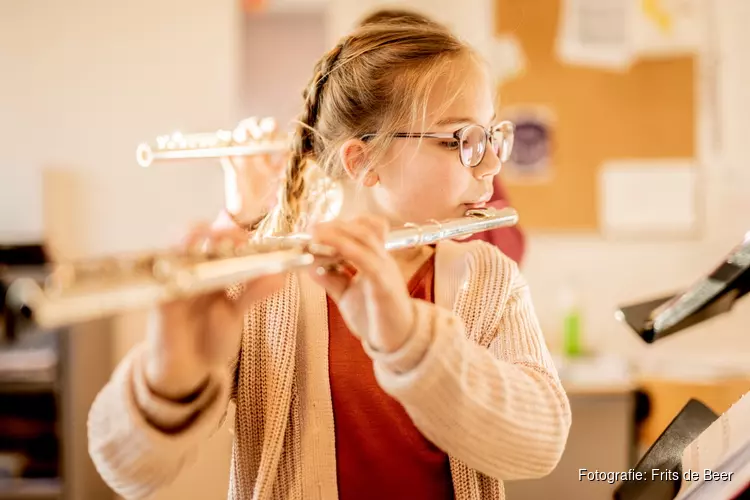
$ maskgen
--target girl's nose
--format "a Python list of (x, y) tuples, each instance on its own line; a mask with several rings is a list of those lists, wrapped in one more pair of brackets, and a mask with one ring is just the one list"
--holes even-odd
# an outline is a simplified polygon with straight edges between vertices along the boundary
[(493, 177), (501, 171), (502, 164), (493, 148), (488, 148), (488, 149), (481, 163), (471, 170), (476, 179), (480, 180), (488, 176)]

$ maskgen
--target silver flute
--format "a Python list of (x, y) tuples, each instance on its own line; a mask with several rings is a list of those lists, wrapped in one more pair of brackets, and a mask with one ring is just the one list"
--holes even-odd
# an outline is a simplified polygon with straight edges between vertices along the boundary
[[(6, 294), (7, 310), (31, 320), (42, 328), (52, 328), (114, 315), (174, 300), (227, 289), (233, 285), (261, 277), (299, 269), (318, 263), (336, 263), (338, 258), (333, 248), (311, 242), (309, 235), (293, 235), (263, 239), (238, 246), (234, 241), (215, 242), (210, 248), (203, 245), (192, 249), (151, 253), (130, 256), (108, 257), (57, 265), (42, 283), (30, 278), (19, 278), (11, 283)], [(407, 224), (389, 231), (384, 247), (389, 251), (431, 244), (440, 240), (467, 237), (472, 234), (518, 224), (518, 213), (512, 208), (483, 208), (469, 210), (463, 217), (420, 224)]]
[(141, 143), (136, 150), (136, 161), (143, 168), (149, 167), (155, 162), (177, 160), (200, 159), (240, 156), (249, 156), (288, 152), (291, 144), (288, 134), (278, 132), (276, 122), (272, 117), (252, 117), (242, 121), (232, 130), (219, 130), (215, 132), (184, 134), (180, 132), (158, 136), (153, 143)]

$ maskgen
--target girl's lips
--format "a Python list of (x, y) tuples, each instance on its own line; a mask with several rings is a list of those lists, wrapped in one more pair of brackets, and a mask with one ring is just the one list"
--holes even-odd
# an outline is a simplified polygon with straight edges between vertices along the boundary
[(480, 203), (475, 203), (465, 204), (468, 210), (469, 209), (485, 208), (487, 204), (487, 202), (478, 202)]

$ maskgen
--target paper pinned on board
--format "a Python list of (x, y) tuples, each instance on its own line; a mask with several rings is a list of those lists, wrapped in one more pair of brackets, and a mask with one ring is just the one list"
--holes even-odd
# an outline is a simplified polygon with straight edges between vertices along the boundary
[(557, 53), (562, 61), (569, 64), (587, 66), (625, 72), (638, 58), (669, 57), (697, 53), (700, 47), (705, 44), (710, 18), (707, 14), (708, 5), (705, 0), (563, 0), (557, 43)]
[(522, 74), (526, 67), (526, 60), (521, 45), (516, 37), (511, 35), (502, 35), (494, 38), (490, 44), (488, 50), (488, 58), (493, 77), (498, 85), (506, 81), (517, 77)]
[(697, 53), (706, 42), (710, 17), (708, 13), (709, 5), (706, 0), (639, 0), (640, 8), (634, 28), (635, 48), (640, 57), (671, 57)]
[(698, 170), (693, 159), (675, 159), (673, 160), (621, 160), (608, 162), (602, 166), (600, 173), (600, 218), (603, 233), (608, 236), (644, 236), (661, 238), (694, 236), (699, 226), (699, 193)]
[(557, 53), (562, 61), (569, 64), (595, 67), (619, 71), (626, 71), (636, 59), (634, 43), (634, 27), (639, 5), (636, 0), (563, 0), (557, 42)]

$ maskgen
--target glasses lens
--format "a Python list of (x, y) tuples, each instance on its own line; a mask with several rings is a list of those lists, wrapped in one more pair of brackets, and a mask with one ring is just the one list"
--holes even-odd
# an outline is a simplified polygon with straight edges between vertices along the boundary
[(486, 148), (486, 134), (482, 127), (472, 125), (464, 129), (461, 138), (460, 150), (461, 160), (464, 165), (468, 167), (475, 167), (481, 162), (484, 156)]
[(492, 131), (493, 143), (493, 148), (501, 162), (507, 162), (510, 158), (513, 147), (514, 137), (514, 127), (512, 123), (508, 122), (503, 122)]

